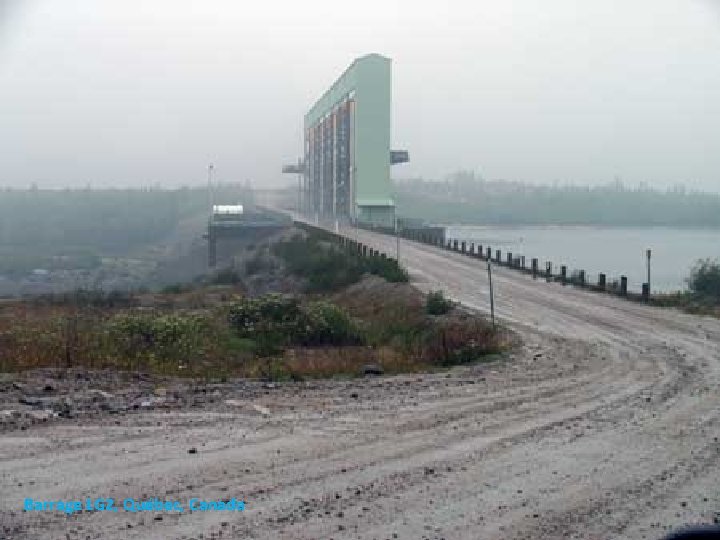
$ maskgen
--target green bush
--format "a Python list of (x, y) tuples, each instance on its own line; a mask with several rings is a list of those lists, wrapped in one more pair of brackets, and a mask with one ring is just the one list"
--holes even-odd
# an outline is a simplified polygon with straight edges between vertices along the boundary
[(361, 259), (364, 263), (367, 272), (379, 276), (392, 283), (404, 283), (409, 281), (409, 277), (406, 270), (397, 263), (394, 259), (390, 259), (379, 257), (374, 257), (367, 259)]
[(257, 351), (260, 356), (269, 356), (279, 354), (284, 346), (293, 345), (304, 345), (308, 346), (353, 344), (361, 341), (360, 335), (347, 313), (339, 307), (327, 302), (314, 302), (302, 307), (298, 299), (274, 294), (270, 294), (254, 299), (245, 299), (231, 306), (228, 317), (229, 324), (241, 338), (252, 340), (257, 344)]
[(716, 260), (705, 259), (698, 261), (692, 270), (691, 274), (687, 281), (690, 290), (695, 296), (715, 302), (720, 302), (720, 261)]
[(142, 364), (148, 367), (157, 363), (166, 364), (171, 362), (180, 363), (191, 362), (202, 354), (208, 339), (208, 324), (205, 319), (194, 315), (143, 313), (123, 313), (112, 318), (108, 325), (108, 333), (115, 350), (122, 358), (135, 363), (138, 368)]
[(301, 327), (296, 338), (296, 343), (304, 345), (343, 345), (361, 343), (361, 338), (357, 329), (349, 315), (341, 308), (329, 302), (320, 301), (309, 304), (304, 310), (300, 321)]
[(244, 299), (230, 307), (227, 321), (240, 337), (254, 340), (257, 344), (257, 351), (260, 356), (267, 356), (277, 354), (287, 345), (292, 342), (298, 331), (298, 322), (300, 318), (300, 305), (297, 299), (276, 294), (269, 294), (262, 297)]
[(438, 290), (439, 291), (432, 291), (428, 293), (426, 303), (426, 312), (431, 315), (442, 315), (447, 313), (452, 309), (453, 305), (452, 301), (446, 299), (442, 291)]
[(294, 239), (276, 244), (273, 249), (274, 253), (283, 259), (290, 272), (307, 280), (307, 291), (312, 292), (317, 292), (337, 290), (360, 280), (364, 271), (354, 258), (339, 252), (313, 238), (309, 237), (305, 239)]
[(283, 259), (290, 272), (306, 279), (308, 292), (335, 291), (359, 281), (364, 274), (368, 273), (380, 276), (390, 282), (408, 282), (408, 274), (395, 260), (379, 257), (364, 258), (355, 253), (340, 250), (338, 246), (322, 240), (321, 233), (315, 233), (305, 238), (297, 235), (291, 239), (274, 245), (272, 252)]

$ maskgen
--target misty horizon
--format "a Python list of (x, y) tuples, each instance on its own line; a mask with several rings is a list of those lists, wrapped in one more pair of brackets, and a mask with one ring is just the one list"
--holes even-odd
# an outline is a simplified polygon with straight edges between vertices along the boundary
[(53, 188), (72, 187), (121, 187), (198, 185), (206, 182), (206, 164), (214, 162), (217, 181), (251, 181), (256, 188), (279, 187), (294, 182), (279, 172), (284, 163), (294, 161), (302, 149), (302, 116), (355, 57), (376, 51), (393, 59), (393, 147), (409, 149), (411, 162), (393, 170), (395, 179), (421, 178), (439, 180), (460, 170), (476, 171), (485, 178), (549, 185), (607, 185), (619, 177), (629, 187), (644, 184), (662, 190), (683, 184), (688, 190), (720, 192), (720, 155), (712, 150), (720, 140), (719, 105), (720, 15), (712, 1), (593, 2), (580, 5), (564, 0), (548, 5), (535, 0), (515, 0), (501, 4), (417, 4), (406, 10), (400, 2), (370, 1), (350, 17), (324, 0), (302, 5), (273, 1), (250, 11), (232, 3), (199, 6), (186, 2), (155, 1), (152, 5), (100, 4), (82, 0), (62, 2), (0, 0), (0, 186)]

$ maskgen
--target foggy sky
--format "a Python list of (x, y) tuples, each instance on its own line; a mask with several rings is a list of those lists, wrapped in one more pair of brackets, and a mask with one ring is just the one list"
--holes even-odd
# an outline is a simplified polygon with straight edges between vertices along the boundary
[(374, 51), (393, 58), (393, 147), (409, 149), (412, 163), (392, 168), (394, 176), (436, 178), (462, 168), (479, 171), (487, 178), (546, 182), (607, 183), (617, 175), (628, 184), (646, 182), (663, 187), (678, 182), (700, 189), (720, 191), (720, 0), (517, 0), (435, 1), (366, 0), (354, 3), (325, 0), (247, 2), (211, 0), (0, 0), (0, 186), (131, 185), (201, 183), (208, 163), (215, 163), (218, 178), (271, 186), (285, 182), (278, 170), (300, 154), (303, 114), (355, 57)]

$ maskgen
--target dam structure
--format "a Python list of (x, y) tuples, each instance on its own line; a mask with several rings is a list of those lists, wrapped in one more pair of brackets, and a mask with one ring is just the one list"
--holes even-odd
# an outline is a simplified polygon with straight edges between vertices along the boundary
[(395, 207), (390, 171), (391, 164), (408, 162), (407, 150), (391, 151), (391, 60), (378, 54), (369, 54), (356, 59), (308, 111), (304, 118), (304, 156), (297, 163), (283, 168), (284, 172), (298, 174), (298, 205), (301, 214), (314, 221), (352, 223), (377, 227), (394, 227)]

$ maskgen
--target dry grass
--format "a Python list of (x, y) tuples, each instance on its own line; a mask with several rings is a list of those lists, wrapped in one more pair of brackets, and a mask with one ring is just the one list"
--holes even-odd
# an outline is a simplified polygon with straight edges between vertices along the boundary
[(283, 373), (291, 378), (298, 378), (312, 377), (327, 378), (339, 376), (352, 376), (362, 374), (364, 366), (371, 364), (382, 366), (384, 372), (389, 374), (425, 371), (431, 368), (431, 365), (423, 362), (417, 357), (403, 353), (389, 346), (373, 347), (354, 346), (349, 347), (297, 348), (288, 350), (281, 362), (280, 366)]
[[(502, 333), (495, 333), (484, 319), (456, 310), (441, 316), (429, 316), (425, 311), (425, 297), (410, 285), (403, 283), (390, 283), (372, 275), (329, 298), (348, 312), (362, 329), (364, 345), (309, 347), (291, 346), (276, 358), (260, 358), (254, 352), (252, 344), (235, 336), (227, 323), (227, 306), (241, 297), (240, 289), (230, 286), (207, 286), (176, 294), (148, 294), (137, 297), (138, 307), (94, 307), (69, 304), (17, 301), (0, 303), (0, 371), (8, 372), (45, 367), (65, 368), (82, 367), (94, 369), (107, 368), (202, 377), (245, 376), (277, 379), (352, 376), (359, 374), (365, 364), (379, 364), (386, 373), (416, 372), (459, 363), (478, 361), (507, 347), (510, 340)], [(141, 317), (201, 317), (203, 322), (191, 339), (192, 345), (183, 355), (167, 355), (168, 350), (156, 350), (156, 344), (130, 342), (130, 348), (122, 349), (112, 338), (112, 323), (128, 315)]]

